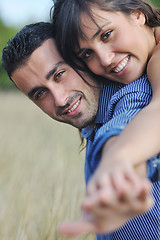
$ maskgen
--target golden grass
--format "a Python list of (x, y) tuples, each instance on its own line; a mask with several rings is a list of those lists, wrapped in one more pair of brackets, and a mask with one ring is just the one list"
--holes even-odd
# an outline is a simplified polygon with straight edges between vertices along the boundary
[[(80, 209), (81, 201), (83, 197), (85, 189), (84, 178), (84, 155), (85, 151), (79, 154), (79, 147), (80, 141), (77, 129), (70, 126), (58, 123), (51, 119), (20, 93), (0, 92), (0, 239), (7, 240), (58, 240), (71, 239), (60, 236), (56, 231), (57, 224), (65, 220), (72, 220), (80, 217)], [(79, 240), (83, 239), (88, 240), (95, 239), (94, 235), (87, 235), (81, 237), (73, 238)]]

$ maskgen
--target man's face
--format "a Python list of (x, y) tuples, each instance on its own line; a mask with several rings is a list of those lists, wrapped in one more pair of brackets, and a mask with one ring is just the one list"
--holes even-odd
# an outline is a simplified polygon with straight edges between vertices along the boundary
[(99, 83), (88, 76), (84, 76), (86, 81), (92, 85), (88, 85), (69, 65), (67, 65), (61, 57), (57, 50), (54, 41), (51, 39), (49, 39), (33, 52), (26, 63), (18, 69), (13, 72), (12, 77), (13, 81), (22, 92), (26, 95), (38, 106), (47, 114), (54, 119), (58, 121), (70, 124), (80, 129), (87, 126), (93, 122), (97, 113), (101, 89)]

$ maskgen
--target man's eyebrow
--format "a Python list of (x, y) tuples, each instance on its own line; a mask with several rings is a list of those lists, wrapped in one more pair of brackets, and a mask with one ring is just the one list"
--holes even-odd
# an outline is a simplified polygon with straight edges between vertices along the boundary
[[(66, 63), (64, 61), (60, 61), (58, 62), (57, 62), (53, 68), (54, 69), (52, 69), (48, 72), (46, 76), (46, 80), (49, 80), (52, 75), (57, 71), (58, 67)], [(28, 97), (32, 99), (33, 95), (39, 90), (44, 88), (41, 86), (36, 86), (35, 88), (31, 89), (28, 93)]]
[(66, 63), (64, 61), (60, 61), (58, 62), (57, 62), (53, 68), (54, 69), (52, 69), (47, 73), (46, 78), (48, 81), (52, 75), (57, 71), (58, 67)]

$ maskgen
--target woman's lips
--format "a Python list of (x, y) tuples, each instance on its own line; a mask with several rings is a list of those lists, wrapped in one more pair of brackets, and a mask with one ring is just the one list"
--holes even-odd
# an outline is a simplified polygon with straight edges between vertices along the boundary
[(121, 72), (127, 65), (130, 57), (129, 55), (123, 59), (117, 66), (117, 67), (113, 69), (113, 72), (117, 73)]

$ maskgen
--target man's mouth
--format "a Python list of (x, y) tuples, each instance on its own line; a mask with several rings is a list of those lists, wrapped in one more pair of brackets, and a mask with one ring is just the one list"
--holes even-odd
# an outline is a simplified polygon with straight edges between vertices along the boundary
[(78, 113), (78, 109), (80, 105), (82, 97), (82, 95), (81, 97), (79, 93), (78, 95), (80, 96), (75, 97), (77, 96), (72, 97), (69, 99), (68, 100), (68, 101), (65, 106), (59, 107), (58, 108), (56, 114), (57, 116), (68, 115), (72, 116)]
[(71, 113), (72, 112), (77, 108), (79, 104), (81, 99), (79, 99), (72, 107), (72, 108), (67, 111), (67, 113)]
[(128, 56), (123, 59), (118, 65), (117, 67), (112, 70), (116, 73), (117, 73), (121, 72), (126, 66), (127, 65), (130, 58), (129, 54)]

